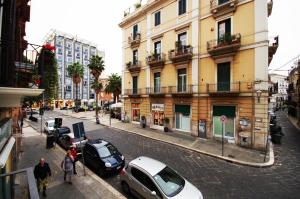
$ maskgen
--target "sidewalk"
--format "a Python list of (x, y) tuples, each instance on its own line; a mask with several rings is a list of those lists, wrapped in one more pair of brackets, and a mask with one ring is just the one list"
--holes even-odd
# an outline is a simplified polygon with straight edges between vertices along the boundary
[[(211, 156), (238, 164), (256, 167), (263, 167), (272, 166), (274, 163), (274, 156), (273, 147), (270, 143), (269, 152), (266, 158), (266, 162), (264, 162), (265, 153), (260, 151), (253, 150), (240, 147), (234, 144), (225, 144), (224, 149), (224, 156), (222, 156), (222, 150), (220, 142), (213, 140), (206, 140), (198, 138), (179, 132), (175, 131), (166, 133), (162, 131), (148, 128), (144, 129), (139, 126), (140, 125), (129, 123), (124, 123), (120, 121), (115, 119), (111, 119), (111, 123), (108, 115), (103, 115), (99, 114), (101, 124), (110, 127), (115, 128), (122, 131), (125, 131), (160, 141), (170, 144), (176, 145), (197, 152)], [(95, 123), (95, 112), (92, 111), (76, 113), (59, 111), (62, 113), (69, 116), (80, 119), (89, 120)]]
[(34, 167), (38, 162), (41, 157), (45, 158), (46, 162), (48, 162), (52, 171), (52, 177), (50, 178), (49, 185), (47, 191), (47, 198), (56, 198), (75, 199), (80, 198), (97, 199), (101, 198), (105, 199), (109, 198), (116, 199), (121, 199), (126, 198), (112, 187), (92, 172), (86, 167), (86, 176), (83, 176), (83, 171), (81, 162), (77, 162), (77, 175), (72, 175), (72, 180), (73, 184), (71, 185), (64, 183), (63, 178), (63, 173), (60, 167), (60, 164), (65, 154), (65, 152), (58, 146), (52, 149), (46, 149), (46, 139), (45, 135), (42, 135), (35, 130), (26, 123), (23, 129), (22, 146), (23, 153), (20, 156), (18, 163), (18, 169), (30, 167)]

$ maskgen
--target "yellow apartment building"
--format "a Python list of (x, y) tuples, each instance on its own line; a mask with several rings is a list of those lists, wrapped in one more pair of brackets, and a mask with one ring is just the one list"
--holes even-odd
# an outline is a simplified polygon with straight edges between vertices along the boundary
[(122, 28), (123, 40), (123, 62), (122, 95), (124, 99), (124, 112), (131, 121), (139, 123), (142, 116), (146, 117), (147, 125), (151, 128), (163, 130), (165, 117), (170, 119), (169, 128), (194, 136), (209, 139), (218, 139), (223, 136), (229, 142), (260, 149), (264, 148), (267, 140), (268, 120), (268, 66), (278, 46), (278, 37), (269, 40), (268, 33), (268, 17), (271, 13), (273, 1), (263, 0), (148, 0), (146, 4), (131, 12), (125, 11), (123, 21), (118, 25)]

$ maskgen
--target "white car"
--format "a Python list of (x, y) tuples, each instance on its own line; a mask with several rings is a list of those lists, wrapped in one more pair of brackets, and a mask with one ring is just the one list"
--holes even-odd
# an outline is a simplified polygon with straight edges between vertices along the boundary
[(120, 175), (121, 183), (123, 191), (128, 194), (133, 193), (143, 198), (150, 199), (203, 199), (202, 193), (193, 185), (181, 176), (175, 171), (163, 163), (153, 159), (146, 157), (142, 156), (135, 159), (130, 162), (126, 167), (121, 170)]
[(54, 129), (55, 120), (49, 120), (45, 122), (44, 127), (44, 132), (48, 134), (49, 134), (53, 133)]

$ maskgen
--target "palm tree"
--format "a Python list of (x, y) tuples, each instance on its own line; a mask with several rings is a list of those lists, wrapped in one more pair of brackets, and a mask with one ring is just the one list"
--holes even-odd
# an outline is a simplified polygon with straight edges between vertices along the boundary
[(77, 62), (76, 63), (72, 63), (74, 64), (68, 66), (67, 71), (69, 76), (72, 77), (73, 82), (76, 86), (76, 91), (75, 104), (77, 110), (78, 104), (78, 85), (81, 81), (81, 80), (83, 77), (84, 73), (84, 69), (82, 65)]
[(95, 90), (96, 96), (96, 122), (99, 123), (98, 116), (98, 105), (97, 107), (98, 103), (98, 95), (101, 91), (103, 88), (103, 86), (101, 82), (99, 83), (98, 81), (94, 80), (91, 84), (91, 88)]
[(110, 77), (109, 75), (108, 82), (108, 84), (105, 89), (106, 93), (113, 93), (114, 103), (118, 102), (117, 101), (118, 96), (121, 94), (121, 76), (118, 75), (113, 73)]
[[(103, 72), (105, 68), (104, 61), (101, 56), (96, 55), (95, 57), (94, 55), (90, 58), (88, 66), (90, 70), (92, 75), (93, 75), (95, 79), (93, 83), (96, 87), (97, 88), (98, 88), (97, 86), (99, 83), (99, 78), (102, 72)], [(95, 88), (96, 106), (96, 123), (99, 123), (98, 114), (98, 94), (100, 91), (98, 93), (97, 92)], [(102, 85), (101, 83), (101, 88), (100, 90), (102, 89)]]

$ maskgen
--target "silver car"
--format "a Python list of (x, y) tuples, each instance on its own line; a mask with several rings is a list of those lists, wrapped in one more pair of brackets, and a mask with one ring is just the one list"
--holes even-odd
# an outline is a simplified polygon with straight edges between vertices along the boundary
[(151, 158), (142, 156), (135, 159), (130, 162), (120, 173), (121, 185), (124, 192), (128, 194), (132, 193), (142, 198), (151, 199), (202, 199), (203, 197), (200, 191), (193, 185), (181, 176), (175, 171), (163, 163), (158, 161)]

